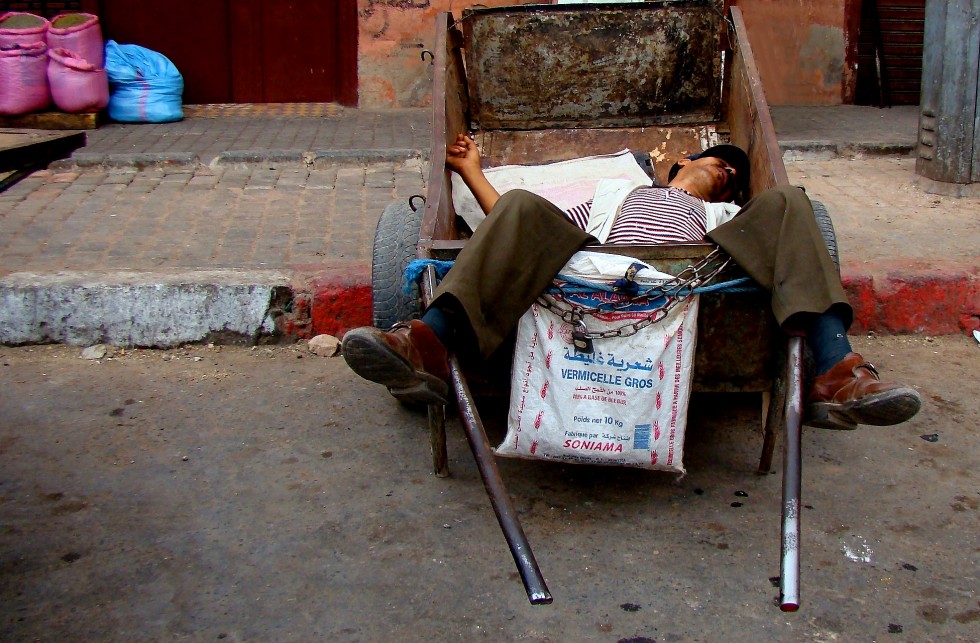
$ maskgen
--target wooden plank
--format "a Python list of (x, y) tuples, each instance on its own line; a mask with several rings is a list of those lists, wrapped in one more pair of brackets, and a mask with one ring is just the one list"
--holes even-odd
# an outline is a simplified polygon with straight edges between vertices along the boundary
[(510, 165), (530, 165), (560, 161), (598, 154), (612, 154), (627, 148), (635, 152), (648, 152), (653, 160), (658, 183), (666, 185), (668, 172), (673, 160), (701, 151), (706, 144), (717, 137), (717, 128), (713, 125), (692, 126), (617, 128), (580, 128), (541, 130), (496, 130), (479, 133), (476, 138), (488, 166)]
[(917, 86), (920, 84), (921, 74), (921, 68), (917, 67), (905, 67), (893, 66), (889, 71), (889, 87), (890, 91), (896, 91), (898, 88), (898, 84), (902, 83), (911, 84)]
[(103, 113), (70, 114), (61, 112), (40, 112), (16, 116), (0, 116), (0, 128), (18, 128), (42, 130), (82, 130), (95, 129), (106, 121)]
[(879, 5), (879, 15), (882, 20), (893, 19), (906, 19), (924, 20), (925, 12), (924, 4), (922, 7), (889, 7)]
[(467, 131), (466, 115), (467, 107), (466, 81), (457, 40), (459, 34), (453, 25), (452, 15), (448, 13), (439, 13), (435, 22), (435, 45), (433, 53), (432, 127), (429, 179), (425, 207), (421, 223), (418, 253), (421, 258), (429, 257), (433, 240), (455, 238), (458, 234), (455, 211), (452, 202), (450, 176), (445, 164), (445, 146), (455, 139), (457, 133)]
[(897, 43), (893, 42), (885, 43), (884, 48), (884, 52), (886, 56), (893, 56), (897, 58), (910, 58), (914, 59), (921, 65), (921, 60), (923, 52), (923, 43), (920, 41), (916, 43)]
[[(883, 43), (884, 45), (893, 44), (907, 45), (923, 43), (923, 30), (918, 31), (892, 32), (889, 33), (887, 42)], [(870, 44), (872, 42), (870, 41), (862, 41), (862, 45), (866, 42)]]
[(67, 157), (74, 150), (85, 145), (86, 135), (82, 132), (53, 133), (49, 131), (17, 129), (1, 129), (0, 134), (0, 171), (10, 171), (41, 166), (55, 160)]
[(731, 142), (746, 151), (750, 159), (752, 171), (750, 182), (750, 194), (754, 195), (774, 186), (789, 183), (758, 68), (755, 61), (741, 9), (736, 6), (730, 9), (736, 37), (736, 44), (731, 63), (731, 80), (728, 113), (728, 123), (731, 130)]

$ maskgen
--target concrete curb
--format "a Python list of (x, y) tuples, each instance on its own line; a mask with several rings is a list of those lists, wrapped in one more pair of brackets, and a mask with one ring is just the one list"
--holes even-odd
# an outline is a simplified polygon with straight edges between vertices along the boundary
[[(0, 279), (0, 344), (62, 343), (76, 346), (108, 343), (116, 345), (168, 347), (192, 342), (253, 343), (274, 335), (305, 340), (322, 333), (341, 337), (348, 329), (372, 324), (370, 267), (357, 265), (292, 266), (288, 271), (190, 271), (164, 274), (136, 272), (35, 274), (18, 272)], [(964, 262), (900, 261), (844, 268), (842, 280), (856, 313), (850, 333), (949, 335), (980, 329), (980, 266)]]
[(220, 154), (210, 163), (211, 167), (221, 167), (271, 163), (282, 165), (313, 167), (318, 169), (339, 164), (346, 165), (368, 165), (374, 163), (401, 162), (409, 160), (425, 160), (429, 155), (421, 150), (406, 148), (390, 149), (319, 150), (315, 151), (285, 150), (229, 151)]
[(198, 157), (195, 153), (175, 153), (171, 152), (161, 153), (144, 153), (108, 154), (81, 152), (73, 154), (70, 158), (52, 162), (48, 167), (53, 170), (69, 170), (91, 168), (133, 168), (137, 169), (152, 168), (178, 167), (182, 168), (195, 167), (201, 163)]
[(267, 163), (308, 165), (308, 153), (301, 150), (243, 150), (241, 151), (228, 151), (220, 153), (212, 162), (211, 166), (222, 165)]
[[(369, 148), (342, 150), (233, 150), (219, 153), (208, 165), (214, 167), (244, 166), (269, 163), (283, 165), (320, 168), (339, 164), (362, 165), (374, 163), (399, 162), (416, 159), (424, 161), (428, 159), (428, 151), (408, 148), (378, 149)], [(59, 171), (99, 168), (113, 169), (128, 168), (140, 169), (149, 168), (194, 168), (202, 164), (200, 157), (194, 153), (182, 152), (107, 154), (87, 152), (77, 152), (67, 159), (55, 161), (49, 164), (49, 169)]]
[(340, 162), (361, 164), (385, 162), (398, 162), (415, 159), (422, 160), (428, 160), (428, 151), (406, 148), (399, 148), (395, 149), (363, 149), (341, 150), (319, 150), (313, 153), (313, 163), (315, 167)]
[(76, 345), (107, 343), (122, 346), (171, 346), (189, 342), (210, 340), (228, 343), (255, 342), (261, 335), (275, 332), (275, 323), (271, 311), (280, 289), (288, 285), (288, 275), (272, 271), (191, 271), (167, 274), (133, 272), (36, 274), (32, 273), (15, 273), (0, 279), (0, 342), (7, 344), (43, 343), (52, 342)]
[(218, 270), (153, 273), (129, 271), (108, 272), (14, 273), (0, 279), (0, 345), (55, 343), (84, 346), (102, 342), (120, 346), (163, 347), (206, 341), (220, 343), (251, 344), (274, 335), (304, 340), (319, 334), (342, 335), (347, 329), (371, 324), (370, 268), (357, 266), (300, 266), (288, 271), (252, 271)]
[(785, 140), (780, 142), (783, 162), (829, 160), (842, 156), (883, 156), (908, 155), (913, 153), (915, 146), (914, 142), (904, 141), (867, 143), (869, 142), (838, 143), (831, 140)]

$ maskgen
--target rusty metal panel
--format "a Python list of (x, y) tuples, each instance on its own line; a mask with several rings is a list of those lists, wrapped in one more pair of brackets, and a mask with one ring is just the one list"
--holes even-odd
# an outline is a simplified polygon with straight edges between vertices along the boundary
[(776, 370), (780, 331), (771, 312), (770, 294), (764, 291), (757, 293), (709, 293), (701, 296), (698, 321), (698, 331), (693, 384), (696, 392), (762, 392), (770, 389)]
[(464, 10), (462, 22), (474, 129), (530, 129), (560, 127), (605, 127), (712, 122), (721, 118), (722, 43), (723, 23), (719, 0), (680, 1), (629, 4), (555, 5), (532, 5)]

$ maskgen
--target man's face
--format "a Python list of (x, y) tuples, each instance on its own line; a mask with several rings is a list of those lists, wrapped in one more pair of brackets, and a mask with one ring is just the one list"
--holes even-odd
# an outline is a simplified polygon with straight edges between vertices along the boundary
[(702, 157), (694, 160), (685, 158), (678, 161), (679, 169), (677, 177), (695, 183), (699, 188), (702, 194), (710, 195), (709, 201), (732, 201), (737, 191), (736, 170), (723, 159), (716, 157)]

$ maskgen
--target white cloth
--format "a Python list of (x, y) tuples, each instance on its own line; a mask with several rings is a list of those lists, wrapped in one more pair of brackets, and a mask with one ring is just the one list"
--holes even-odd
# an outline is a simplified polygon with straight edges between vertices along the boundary
[[(650, 179), (628, 149), (616, 153), (585, 157), (541, 165), (509, 165), (486, 169), (483, 173), (500, 194), (512, 189), (523, 189), (544, 197), (561, 209), (566, 210), (585, 203), (594, 197), (599, 181), (609, 179), (624, 181), (634, 187), (653, 184)], [(456, 212), (473, 231), (485, 217), (475, 198), (458, 174), (452, 172), (452, 194)]]
[(706, 218), (706, 230), (709, 231), (729, 221), (737, 215), (741, 208), (737, 204), (718, 202), (720, 203), (705, 202)]

